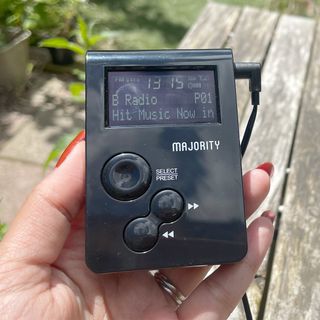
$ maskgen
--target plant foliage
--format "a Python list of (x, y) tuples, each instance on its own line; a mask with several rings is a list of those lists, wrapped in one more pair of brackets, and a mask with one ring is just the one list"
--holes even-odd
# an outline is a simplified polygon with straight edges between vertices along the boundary
[(7, 224), (1, 224), (0, 222), (0, 240), (2, 240), (2, 239), (5, 234), (7, 230)]
[(56, 143), (54, 147), (50, 153), (43, 166), (44, 170), (48, 169), (49, 165), (54, 161), (57, 160), (62, 153), (65, 149), (67, 145), (71, 142), (75, 135), (74, 133), (72, 134), (66, 134), (61, 137)]
[[(100, 33), (94, 33), (93, 28), (95, 24), (87, 24), (84, 19), (78, 15), (76, 28), (73, 35), (75, 37), (74, 41), (69, 40), (66, 38), (56, 37), (43, 40), (38, 44), (42, 47), (46, 47), (60, 49), (65, 49), (73, 51), (78, 57), (83, 62), (87, 50), (92, 49), (100, 41), (109, 37), (113, 36), (117, 34), (116, 32), (105, 31)], [(74, 82), (69, 86), (69, 90), (73, 97), (76, 102), (84, 103), (84, 83), (80, 82)], [(80, 81), (84, 81), (85, 76), (83, 70), (78, 69), (74, 69), (73, 73)]]
[(66, 49), (70, 50), (79, 55), (83, 58), (87, 50), (92, 49), (98, 42), (112, 36), (116, 34), (113, 32), (105, 31), (97, 34), (93, 32), (94, 24), (87, 24), (81, 16), (77, 17), (77, 22), (75, 30), (72, 34), (72, 36), (75, 36), (75, 41), (69, 39), (64, 37), (55, 37), (47, 39), (41, 41), (39, 45), (42, 47), (48, 47), (53, 48)]
[(32, 42), (36, 43), (39, 39), (50, 36), (68, 36), (73, 29), (75, 20), (81, 6), (86, 0), (0, 0), (0, 27), (17, 27), (23, 30), (27, 29), (32, 31)]

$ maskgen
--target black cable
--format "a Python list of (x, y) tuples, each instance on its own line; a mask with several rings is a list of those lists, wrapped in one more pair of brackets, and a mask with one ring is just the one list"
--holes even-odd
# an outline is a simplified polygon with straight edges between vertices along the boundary
[[(249, 90), (251, 93), (251, 103), (253, 108), (246, 127), (241, 143), (241, 152), (242, 158), (246, 151), (248, 144), (250, 140), (256, 118), (258, 106), (260, 103), (261, 81), (261, 65), (258, 63), (234, 63), (235, 79), (249, 79)], [(242, 298), (243, 305), (246, 317), (247, 320), (251, 320), (253, 319), (248, 299), (246, 292)]]
[[(255, 121), (257, 113), (257, 109), (258, 109), (257, 105), (254, 105), (249, 119), (242, 139), (241, 144), (241, 151), (242, 157), (243, 157), (246, 151), (249, 142)], [(248, 299), (246, 292), (242, 297), (242, 301), (246, 317), (247, 320), (251, 320), (253, 319)]]
[[(254, 105), (250, 116), (241, 142), (241, 151), (242, 157), (243, 157), (246, 151), (249, 142), (251, 137), (251, 135), (254, 125), (257, 113), (258, 107), (257, 105)], [(242, 297), (242, 301), (246, 317), (247, 320), (251, 320), (253, 319), (248, 299), (246, 292)]]
[(255, 121), (257, 113), (257, 109), (258, 109), (257, 105), (254, 105), (249, 119), (247, 124), (243, 138), (241, 142), (241, 153), (243, 157), (245, 153), (249, 142), (251, 137), (251, 135)]
[[(257, 113), (257, 109), (258, 109), (257, 105), (254, 105), (249, 119), (242, 139), (241, 144), (241, 151), (242, 157), (243, 157), (246, 151), (249, 142), (255, 121)], [(246, 292), (242, 297), (242, 301), (246, 317), (247, 320), (251, 320), (253, 319), (248, 299)]]
[(245, 293), (242, 298), (243, 305), (246, 317), (247, 320), (253, 320), (252, 314), (250, 308), (249, 302), (247, 296), (247, 294)]

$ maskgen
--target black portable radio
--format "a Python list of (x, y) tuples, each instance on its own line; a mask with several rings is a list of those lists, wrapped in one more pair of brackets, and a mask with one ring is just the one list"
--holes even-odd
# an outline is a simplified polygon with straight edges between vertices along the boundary
[[(235, 85), (235, 77), (252, 79), (253, 70), (242, 65), (235, 66), (231, 49), (213, 50), (112, 51), (88, 51), (86, 59), (86, 262), (90, 269), (99, 273), (184, 266), (221, 264), (239, 261), (245, 256), (247, 249), (246, 227), (244, 213), (241, 161)], [(254, 95), (259, 89), (250, 87)]]

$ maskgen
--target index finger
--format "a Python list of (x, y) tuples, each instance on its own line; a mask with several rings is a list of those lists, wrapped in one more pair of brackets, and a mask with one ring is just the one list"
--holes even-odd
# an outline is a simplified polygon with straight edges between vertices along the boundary
[[(253, 213), (260, 205), (269, 192), (270, 184), (270, 176), (266, 172), (259, 167), (256, 169), (254, 169), (246, 173), (243, 178), (244, 189), (245, 209), (245, 215), (248, 219)], [(205, 267), (181, 268), (176, 268), (164, 269), (160, 271), (177, 286), (185, 296), (188, 296), (199, 284), (205, 277), (209, 270), (210, 270), (211, 266), (203, 266)]]
[(266, 212), (263, 216), (256, 219), (248, 228), (248, 252), (245, 258), (238, 263), (220, 266), (214, 273), (207, 278), (198, 286), (181, 306), (178, 310), (179, 319), (197, 319), (201, 320), (226, 319), (236, 306), (252, 281), (257, 270), (266, 254), (272, 240), (273, 232), (272, 218), (270, 218), (275, 216), (271, 212)]

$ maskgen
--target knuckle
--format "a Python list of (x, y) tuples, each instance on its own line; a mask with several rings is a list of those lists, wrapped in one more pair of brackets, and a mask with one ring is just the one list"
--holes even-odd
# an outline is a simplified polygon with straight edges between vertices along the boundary
[(45, 208), (48, 207), (55, 210), (56, 211), (62, 215), (67, 219), (69, 223), (71, 223), (73, 219), (73, 217), (69, 209), (59, 201), (58, 197), (57, 197), (55, 192), (51, 190), (46, 190), (45, 192), (45, 189), (41, 187), (41, 184), (35, 188), (34, 193), (35, 197), (35, 201), (40, 201), (40, 203), (42, 203)]

